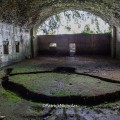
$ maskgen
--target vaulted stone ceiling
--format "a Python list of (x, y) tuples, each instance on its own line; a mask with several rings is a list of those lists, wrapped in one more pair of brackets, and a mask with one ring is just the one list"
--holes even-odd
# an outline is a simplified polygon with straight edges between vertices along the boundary
[(25, 26), (30, 28), (42, 23), (43, 22), (49, 17), (57, 13), (61, 12), (65, 10), (77, 9), (78, 10), (84, 10), (95, 14), (99, 16), (110, 24), (116, 26), (120, 26), (120, 0), (0, 0), (0, 20), (5, 22), (12, 23), (22, 26)]

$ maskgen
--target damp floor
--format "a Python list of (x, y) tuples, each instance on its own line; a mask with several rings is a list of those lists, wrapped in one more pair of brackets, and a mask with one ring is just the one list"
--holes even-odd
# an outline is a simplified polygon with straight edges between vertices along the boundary
[[(95, 106), (90, 106), (92, 107), (77, 105), (76, 107), (70, 106), (68, 109), (68, 106), (64, 106), (59, 107), (45, 104), (46, 103), (36, 103), (29, 101), (23, 99), (17, 96), (13, 93), (4, 89), (3, 88), (0, 81), (0, 115), (4, 115), (6, 116), (5, 120), (119, 120), (120, 118), (120, 101), (110, 102), (112, 103), (106, 103)], [(34, 59), (29, 59), (19, 63), (10, 66), (8, 66), (13, 68), (12, 74), (19, 73), (28, 72), (52, 70), (57, 67), (72, 67), (76, 69), (76, 72), (81, 73), (85, 73), (111, 79), (116, 81), (120, 81), (120, 62), (119, 60), (115, 60), (109, 57), (95, 56), (63, 57), (59, 57), (41, 56)], [(59, 79), (59, 75), (57, 75), (58, 79), (52, 79), (54, 84), (52, 84), (54, 88), (54, 86), (61, 90), (64, 88), (66, 79), (69, 81), (65, 84), (67, 85), (71, 87), (71, 89), (67, 90), (73, 92), (72, 94), (77, 94), (72, 91), (72, 87), (73, 89), (77, 83), (72, 79), (73, 83), (71, 83), (68, 79), (70, 75), (71, 74), (64, 74), (61, 79)], [(44, 93), (50, 95), (55, 95), (55, 90), (53, 89), (51, 93), (44, 90), (50, 87), (48, 86), (44, 89), (40, 88), (39, 89), (39, 84), (35, 83), (36, 79), (35, 79), (30, 75), (26, 77), (24, 76), (23, 78), (27, 78), (27, 77), (33, 80), (33, 86), (35, 87), (29, 86), (27, 88), (31, 89), (36, 92), (40, 92), (42, 89)], [(108, 91), (106, 92), (110, 92), (113, 88), (119, 90), (119, 84), (116, 88), (112, 83), (106, 83), (111, 85), (107, 85), (105, 86), (105, 84), (101, 85), (103, 88), (99, 89), (103, 92), (105, 87)], [(89, 79), (89, 83), (87, 86), (83, 85), (83, 88), (87, 88), (85, 89), (89, 91), (84, 94), (86, 94), (92, 90), (94, 91), (90, 94), (99, 93), (96, 91), (90, 86), (93, 79)], [(20, 83), (26, 85), (28, 84), (21, 81), (18, 74), (18, 76), (12, 76), (17, 78), (13, 79), (12, 77), (11, 81), (15, 81), (16, 83)], [(51, 79), (54, 75), (50, 76), (51, 75), (43, 75), (44, 81), (45, 83), (46, 76)], [(99, 86), (99, 80), (95, 80), (93, 86), (98, 85), (98, 90)], [(2, 78), (3, 74), (4, 76), (4, 71), (2, 70), (0, 74)], [(84, 84), (84, 82), (82, 78), (81, 82), (77, 85)], [(78, 86), (74, 89), (78, 90), (79, 88)], [(73, 75), (72, 77), (74, 78), (77, 76)], [(39, 83), (42, 84), (46, 84), (44, 83)], [(35, 85), (37, 84), (38, 86)], [(74, 87), (71, 86), (73, 85)]]

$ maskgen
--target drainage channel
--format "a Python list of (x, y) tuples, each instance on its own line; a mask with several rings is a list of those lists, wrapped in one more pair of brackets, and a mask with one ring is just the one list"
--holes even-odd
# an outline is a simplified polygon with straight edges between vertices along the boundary
[[(37, 93), (30, 90), (23, 86), (23, 85), (9, 81), (9, 76), (19, 75), (22, 74), (31, 74), (50, 73), (57, 73), (74, 74), (83, 75), (92, 77), (97, 78), (103, 81), (106, 81), (112, 83), (116, 83), (120, 84), (120, 82), (118, 81), (113, 80), (96, 76), (88, 75), (90, 74), (77, 73), (75, 72), (75, 68), (58, 67), (60, 68), (56, 68), (52, 71), (35, 72), (23, 73), (10, 74), (12, 70), (9, 72), (7, 70), (7, 75), (6, 76), (2, 78), (2, 85), (4, 89), (8, 90), (13, 92), (20, 97), (29, 101), (36, 102), (40, 102), (52, 104), (72, 104), (87, 105), (91, 106), (100, 104), (106, 102), (113, 102), (119, 100), (120, 100), (120, 91), (117, 91), (112, 93), (108, 93), (96, 96), (80, 96), (82, 95), (76, 96), (73, 95), (69, 96), (50, 96), (42, 94)], [(9, 73), (9, 75), (8, 74)]]

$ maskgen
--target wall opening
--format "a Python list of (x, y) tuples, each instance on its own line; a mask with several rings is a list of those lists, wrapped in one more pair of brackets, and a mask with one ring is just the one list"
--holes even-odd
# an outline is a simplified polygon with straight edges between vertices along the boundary
[[(111, 43), (111, 35), (112, 27), (107, 23), (99, 17), (92, 14), (88, 12), (76, 10), (75, 11), (69, 10), (68, 11), (62, 12), (53, 16), (49, 17), (42, 25), (41, 24), (37, 30), (37, 35), (39, 36), (37, 40), (37, 43), (40, 45), (36, 48), (38, 48), (38, 53), (44, 53), (45, 50), (47, 55), (48, 53), (47, 52), (53, 53), (58, 55), (73, 56), (77, 54), (78, 55), (88, 55), (86, 54), (95, 55), (105, 55), (110, 56), (111, 48), (110, 49)], [(49, 51), (48, 48), (48, 44), (49, 46)], [(57, 47), (58, 44), (58, 49)], [(41, 46), (43, 47), (38, 47)]]
[(75, 43), (71, 43), (70, 42), (69, 47), (70, 56), (75, 56), (76, 50), (76, 44)]
[(56, 48), (57, 46), (57, 44), (55, 43), (50, 43), (49, 46), (49, 48)]
[(105, 21), (101, 18), (91, 13), (85, 11), (75, 10), (67, 10), (69, 11), (65, 11), (58, 14), (56, 14), (48, 18), (44, 23), (37, 27), (37, 35), (51, 35), (68, 34), (78, 34), (82, 33), (91, 34), (102, 34), (107, 33), (111, 34), (112, 30), (112, 27)]
[(50, 43), (49, 46), (49, 54), (52, 55), (56, 55), (57, 53), (57, 43)]
[(5, 55), (9, 54), (9, 41), (3, 41), (3, 54), (7, 54)]
[(16, 53), (19, 53), (19, 41), (15, 41), (15, 45)]

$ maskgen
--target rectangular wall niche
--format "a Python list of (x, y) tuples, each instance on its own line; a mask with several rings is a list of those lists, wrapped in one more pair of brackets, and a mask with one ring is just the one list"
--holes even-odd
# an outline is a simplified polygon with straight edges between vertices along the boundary
[(3, 41), (3, 53), (5, 54), (9, 54), (9, 41)]
[(15, 41), (15, 43), (16, 53), (19, 53), (19, 41)]

